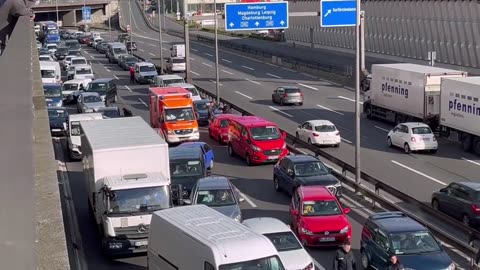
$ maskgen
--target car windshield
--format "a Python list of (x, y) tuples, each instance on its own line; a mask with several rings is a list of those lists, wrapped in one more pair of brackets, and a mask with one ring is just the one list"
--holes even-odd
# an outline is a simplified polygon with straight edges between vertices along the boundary
[(96, 92), (100, 94), (105, 92), (107, 88), (107, 85), (104, 83), (89, 83), (86, 89), (86, 92)]
[(70, 51), (69, 50), (68, 55), (78, 56), (81, 56), (81, 53), (78, 51)]
[(60, 92), (62, 91), (61, 87), (45, 87), (44, 89), (44, 93), (45, 97), (57, 97), (61, 96), (62, 93)]
[(203, 204), (211, 207), (235, 205), (236, 203), (236, 199), (235, 201), (234, 195), (231, 189), (220, 189), (218, 190), (199, 190), (197, 193), (197, 197), (196, 204)]
[(80, 44), (75, 42), (76, 43), (66, 43), (66, 44), (71, 50), (75, 50), (80, 49)]
[(191, 121), (195, 120), (194, 114), (191, 107), (190, 107), (185, 108), (165, 109), (165, 114), (166, 122), (181, 121)]
[(156, 70), (155, 66), (151, 65), (147, 65), (149, 66), (140, 66), (140, 72), (149, 72), (156, 71)]
[(71, 60), (72, 64), (72, 65), (76, 65), (87, 64), (86, 60), (84, 59), (73, 59)]
[(181, 58), (173, 58), (172, 61), (172, 63), (185, 63), (185, 59)]
[(163, 80), (163, 81), (165, 85), (169, 85), (177, 83), (186, 83), (183, 81), (185, 80), (180, 78), (178, 79), (169, 79)]
[(407, 232), (392, 234), (390, 236), (392, 248), (393, 252), (398, 255), (403, 255), (425, 253), (436, 252), (441, 250), (437, 242), (433, 237), (428, 231), (419, 231), (415, 232)]
[(51, 56), (39, 56), (39, 60), (42, 61), (48, 61), (53, 60), (49, 57)]
[(286, 251), (302, 249), (301, 245), (297, 239), (293, 234), (292, 232), (288, 231), (287, 232), (283, 232), (275, 233), (264, 234), (273, 244), (277, 250), (278, 252)]
[(66, 110), (48, 110), (48, 114), (49, 118), (66, 118), (67, 116), (67, 114)]
[(308, 162), (295, 164), (294, 167), (294, 171), (296, 176), (304, 177), (318, 175), (324, 175), (328, 173), (327, 169), (321, 162), (317, 161), (312, 161), (314, 162)]
[(79, 121), (75, 121), (70, 123), (71, 127), (71, 128), (70, 132), (71, 136), (80, 136), (81, 134), (80, 123)]
[(257, 259), (249, 261), (240, 262), (229, 264), (221, 265), (219, 266), (219, 270), (284, 270), (284, 268), (278, 256), (272, 256), (270, 257)]
[(113, 50), (114, 54), (125, 54), (127, 53), (126, 49), (122, 48), (114, 48)]
[(198, 160), (182, 160), (174, 161), (170, 160), (170, 170), (173, 178), (174, 177), (180, 177), (199, 176), (203, 174), (203, 170), (202, 163)]
[(85, 103), (89, 103), (102, 102), (102, 98), (99, 96), (84, 96), (83, 102)]
[(78, 68), (80, 69), (76, 69), (76, 74), (81, 75), (92, 74), (92, 72), (90, 68)]
[(315, 126), (315, 131), (320, 132), (334, 132), (336, 131), (336, 127), (332, 125), (318, 125), (320, 126)]
[(415, 127), (417, 128), (412, 128), (412, 133), (415, 134), (419, 134), (417, 135), (424, 134), (432, 134), (432, 132), (430, 128), (428, 127)]
[(199, 94), (197, 89), (195, 88), (184, 88), (187, 90), (191, 92), (192, 96), (198, 96)]
[(329, 200), (327, 201), (304, 201), (302, 205), (302, 216), (323, 216), (338, 215), (342, 213), (341, 210), (340, 206), (338, 204), (335, 200)]
[(103, 118), (116, 118), (120, 117), (120, 114), (118, 110), (116, 109), (114, 110), (103, 110), (99, 112), (105, 117)]
[(78, 84), (74, 83), (65, 83), (63, 86), (64, 90), (70, 91), (75, 90), (79, 89), (78, 88)]
[(279, 139), (280, 137), (280, 133), (277, 127), (273, 126), (265, 126), (263, 127), (256, 127), (250, 128), (250, 132), (253, 140), (262, 141)]
[(60, 53), (58, 54), (63, 53), (67, 53), (68, 52), (68, 48), (62, 47), (57, 49), (57, 53)]
[(208, 104), (203, 102), (198, 102), (200, 103), (195, 103), (195, 106), (196, 110), (200, 110), (198, 111), (204, 110), (202, 111), (208, 110)]
[(41, 77), (44, 78), (55, 78), (55, 71), (53, 70), (41, 70)]
[(301, 93), (300, 89), (296, 88), (286, 88), (285, 91), (285, 93), (290, 94), (297, 93)]
[(140, 212), (147, 212), (170, 208), (170, 198), (168, 186), (161, 186), (159, 187), (151, 187), (128, 189), (112, 191), (109, 195), (109, 203), (108, 214)]
[(53, 49), (57, 49), (57, 46), (55, 45), (47, 45), (47, 49), (50, 49), (48, 50)]
[(137, 58), (133, 57), (125, 57), (123, 61), (127, 63), (136, 63), (138, 61)]

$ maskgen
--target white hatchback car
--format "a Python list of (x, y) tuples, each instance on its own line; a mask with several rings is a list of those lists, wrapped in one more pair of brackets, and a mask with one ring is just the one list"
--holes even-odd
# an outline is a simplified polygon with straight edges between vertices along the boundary
[(262, 217), (258, 218), (253, 218), (242, 221), (242, 224), (256, 232), (265, 236), (271, 241), (277, 250), (281, 260), (286, 270), (310, 269), (314, 270), (315, 266), (312, 259), (302, 246), (298, 239), (288, 226), (281, 221), (280, 220), (268, 217)]
[(298, 126), (296, 133), (296, 138), (306, 141), (310, 144), (317, 145), (328, 145), (338, 147), (341, 142), (341, 138), (340, 133), (336, 127), (333, 123), (327, 120), (309, 120)]
[(438, 150), (438, 143), (436, 138), (429, 126), (423, 123), (419, 122), (410, 122), (408, 123), (402, 123), (398, 125), (388, 133), (387, 138), (387, 145), (390, 147), (395, 146), (403, 148), (405, 153), (409, 153), (412, 151), (416, 151), (425, 150), (434, 153)]

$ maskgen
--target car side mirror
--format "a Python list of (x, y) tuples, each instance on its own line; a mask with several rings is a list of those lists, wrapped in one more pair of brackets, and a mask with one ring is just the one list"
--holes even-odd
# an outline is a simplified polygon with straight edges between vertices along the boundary
[(445, 188), (443, 188), (439, 190), (441, 193), (447, 193), (447, 189)]
[(347, 214), (351, 212), (351, 209), (349, 208), (344, 208), (343, 211), (344, 214)]
[(293, 170), (289, 169), (287, 171), (289, 175), (293, 177), (294, 175), (294, 174)]
[(298, 211), (296, 209), (292, 209), (291, 212), (291, 214), (296, 216), (297, 214), (298, 216)]
[(285, 138), (287, 137), (287, 133), (284, 131), (282, 131), (282, 137)]
[(190, 199), (185, 199), (184, 198), (183, 203), (187, 205), (191, 205), (192, 203)]
[(332, 168), (327, 168), (328, 173), (330, 174), (334, 171), (333, 170)]

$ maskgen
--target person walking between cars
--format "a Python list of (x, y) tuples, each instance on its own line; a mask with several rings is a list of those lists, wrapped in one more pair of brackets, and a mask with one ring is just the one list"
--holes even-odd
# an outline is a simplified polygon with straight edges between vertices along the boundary
[(333, 270), (357, 270), (356, 263), (353, 252), (351, 250), (351, 244), (349, 240), (348, 240), (343, 243), (342, 247), (338, 250), (337, 249), (336, 255), (334, 259), (333, 266)]
[(404, 266), (402, 265), (400, 261), (396, 255), (391, 255), (390, 260), (391, 264), (388, 268), (387, 270), (404, 270)]
[(130, 83), (133, 84), (135, 83), (134, 71), (134, 67), (132, 65), (132, 68), (131, 66), (129, 70), (130, 74)]

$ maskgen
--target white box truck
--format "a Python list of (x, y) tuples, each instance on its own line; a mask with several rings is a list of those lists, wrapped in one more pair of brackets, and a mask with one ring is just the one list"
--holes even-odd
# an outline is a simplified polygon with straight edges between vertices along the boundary
[(147, 251), (149, 225), (151, 220), (151, 215), (155, 211), (171, 207), (170, 174), (168, 144), (149, 127), (147, 123), (139, 117), (127, 117), (81, 122), (83, 155), (83, 170), (87, 187), (89, 206), (102, 238), (102, 247), (105, 253), (110, 256), (139, 253)]
[(480, 77), (467, 77), (463, 78), (454, 78), (442, 79), (441, 90), (441, 106), (440, 115), (441, 135), (451, 140), (456, 141), (461, 143), (464, 150), (469, 151), (473, 150), (475, 153), (480, 155)]
[(195, 205), (178, 207), (153, 213), (150, 229), (147, 265), (149, 270), (171, 270), (175, 269), (188, 270), (206, 269), (211, 270), (234, 269), (251, 269), (280, 270), (284, 269), (276, 249), (267, 237), (256, 233), (245, 226), (204, 205)]
[(438, 122), (440, 111), (440, 84), (442, 78), (463, 77), (467, 76), (466, 72), (454, 70), (421, 65), (406, 63), (398, 64), (380, 64), (372, 66), (372, 79), (369, 92), (368, 90), (365, 94), (366, 99), (363, 105), (364, 112), (368, 118), (380, 118), (395, 123), (399, 123), (413, 121), (421, 121), (430, 125), (434, 128), (438, 127)]
[(185, 58), (185, 44), (173, 44), (171, 48), (171, 57), (181, 58)]

